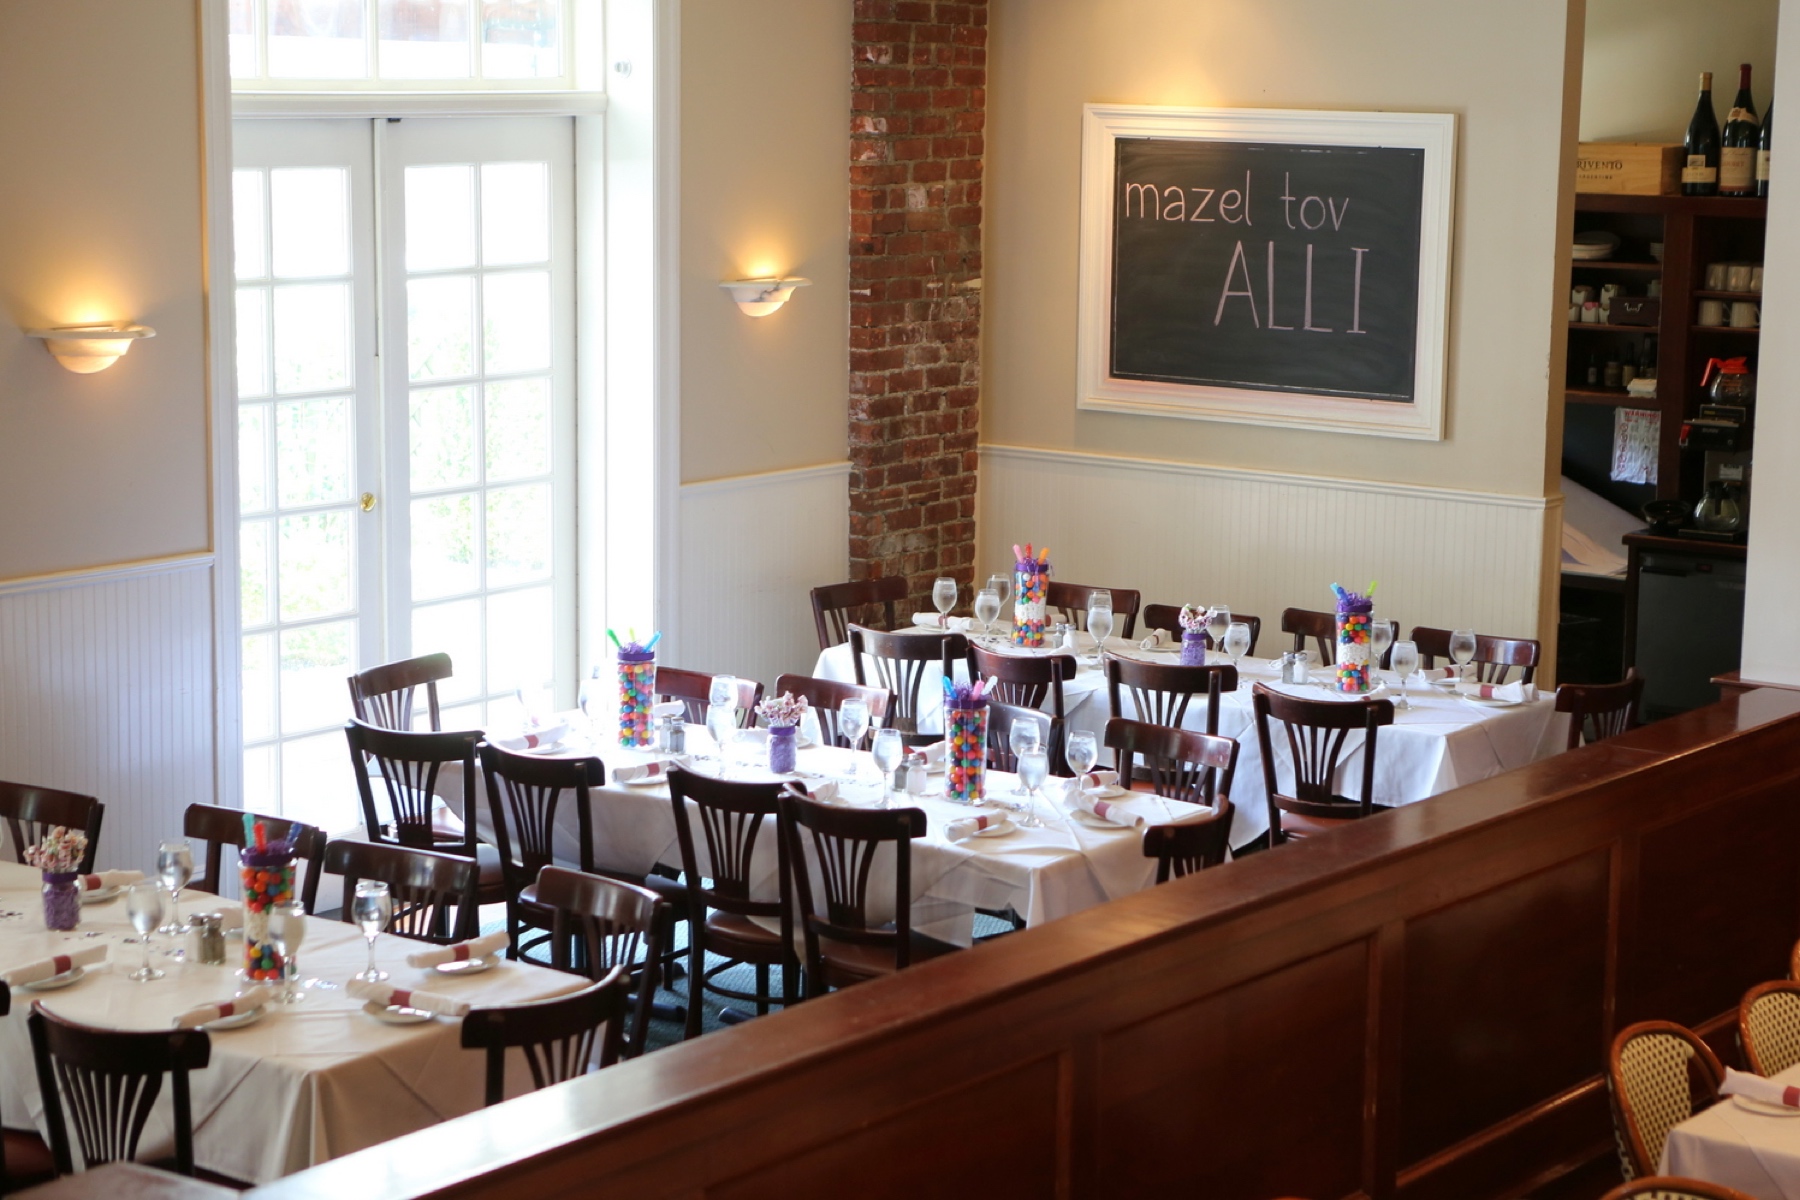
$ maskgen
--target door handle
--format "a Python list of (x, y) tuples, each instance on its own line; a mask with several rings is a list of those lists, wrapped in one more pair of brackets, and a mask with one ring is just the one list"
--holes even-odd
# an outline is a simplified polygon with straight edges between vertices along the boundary
[(373, 511), (377, 503), (377, 499), (374, 493), (370, 492), (363, 492), (360, 498), (360, 506), (362, 511), (366, 513)]

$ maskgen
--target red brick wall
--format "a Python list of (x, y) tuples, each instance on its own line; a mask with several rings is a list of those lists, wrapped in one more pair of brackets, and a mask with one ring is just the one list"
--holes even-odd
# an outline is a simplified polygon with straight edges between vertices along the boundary
[(972, 599), (979, 379), (980, 273), (987, 1), (942, 3), (935, 0), (855, 0), (850, 158), (850, 340), (849, 413), (851, 572), (855, 579), (905, 575), (917, 600), (928, 596), (933, 577), (949, 573), (963, 586), (963, 605)]

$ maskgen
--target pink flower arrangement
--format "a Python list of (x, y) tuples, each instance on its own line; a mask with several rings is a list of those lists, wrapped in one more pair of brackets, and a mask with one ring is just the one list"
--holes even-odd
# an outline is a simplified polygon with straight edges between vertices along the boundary
[(85, 854), (88, 842), (86, 835), (57, 825), (51, 829), (38, 844), (27, 848), (25, 854), (27, 863), (45, 872), (66, 873), (75, 871)]
[(769, 727), (790, 727), (799, 724), (809, 706), (807, 700), (803, 697), (797, 698), (790, 693), (785, 693), (780, 696), (763, 700), (757, 707), (757, 712)]
[(1207, 606), (1202, 605), (1184, 604), (1179, 615), (1179, 623), (1184, 632), (1191, 633), (1203, 632), (1205, 626), (1208, 610)]

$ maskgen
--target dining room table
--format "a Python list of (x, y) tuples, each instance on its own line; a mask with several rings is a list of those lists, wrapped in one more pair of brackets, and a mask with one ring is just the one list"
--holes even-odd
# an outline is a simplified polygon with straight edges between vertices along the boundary
[[(260, 1016), (236, 1027), (209, 1026), (210, 1062), (190, 1075), (196, 1165), (240, 1182), (261, 1183), (475, 1110), (483, 1105), (485, 1055), (461, 1047), (458, 1018), (369, 1012), (343, 985), (367, 965), (368, 945), (357, 925), (312, 916), (296, 957), (305, 997), (292, 1005), (263, 1005)], [(147, 949), (164, 978), (140, 983), (126, 977), (140, 965), (145, 947), (134, 940), (123, 897), (94, 892), (73, 932), (46, 930), (37, 869), (0, 862), (0, 974), (57, 955), (104, 946), (106, 958), (48, 986), (14, 986), (10, 1015), (0, 1019), (0, 1123), (47, 1133), (26, 1018), (36, 1004), (68, 1020), (115, 1030), (165, 1030), (188, 1008), (230, 999), (241, 987), (242, 940), (228, 939), (225, 965), (204, 965), (173, 956), (176, 939), (153, 938)], [(477, 1007), (503, 1006), (550, 998), (587, 986), (584, 977), (499, 958), (479, 972), (409, 967), (406, 957), (428, 946), (385, 933), (375, 940), (375, 959), (393, 985), (451, 997)], [(162, 1089), (140, 1144), (141, 1162), (168, 1157), (173, 1147), (170, 1089)], [(184, 914), (235, 909), (235, 903), (185, 890), (180, 905)], [(529, 1074), (516, 1052), (507, 1062), (508, 1095), (529, 1091)]]
[[(1671, 1128), (1666, 1138), (1658, 1168), (1659, 1174), (1680, 1176), (1728, 1186), (1760, 1200), (1800, 1200), (1800, 1108), (1766, 1104), (1741, 1096), (1726, 1096)], [(1790, 1086), (1800, 1085), (1800, 1064), (1769, 1077), (1775, 1082)]]

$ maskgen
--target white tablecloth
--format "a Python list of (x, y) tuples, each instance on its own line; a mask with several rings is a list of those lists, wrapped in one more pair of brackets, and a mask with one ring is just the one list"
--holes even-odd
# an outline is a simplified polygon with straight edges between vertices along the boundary
[[(1789, 1115), (1767, 1115), (1742, 1107), (1729, 1097), (1672, 1128), (1665, 1143), (1658, 1173), (1694, 1178), (1727, 1186), (1763, 1200), (1800, 1200), (1800, 1110), (1791, 1110)], [(1800, 1084), (1800, 1066), (1773, 1076), (1784, 1084)]]
[[(1390, 806), (1407, 804), (1523, 766), (1561, 751), (1566, 744), (1566, 717), (1556, 714), (1549, 692), (1533, 703), (1508, 707), (1487, 707), (1427, 686), (1416, 675), (1406, 692), (1414, 708), (1396, 712), (1394, 724), (1378, 734), (1374, 802)], [(1331, 698), (1323, 687), (1278, 685), (1279, 662), (1247, 657), (1241, 660), (1239, 691), (1222, 698), (1218, 732), (1239, 741), (1241, 749), (1232, 795), (1235, 808), (1230, 844), (1239, 848), (1268, 831), (1267, 793), (1251, 706), (1252, 686), (1260, 681), (1307, 698)], [(1070, 728), (1102, 735), (1111, 711), (1101, 670), (1085, 658), (1076, 679), (1065, 684), (1065, 708)], [(847, 643), (822, 652), (813, 673), (827, 679), (853, 681), (854, 671)], [(941, 671), (927, 670), (921, 706), (921, 728), (941, 729)], [(1345, 787), (1360, 785), (1362, 735), (1348, 736), (1339, 776)], [(1144, 652), (1123, 639), (1108, 639), (1107, 652), (1163, 664), (1178, 663), (1177, 654)], [(1288, 749), (1279, 730), (1273, 730), (1278, 776), (1285, 786), (1292, 782)], [(1196, 730), (1205, 728), (1206, 706), (1199, 698), (1189, 706), (1183, 725)], [(1122, 697), (1123, 716), (1136, 717), (1128, 689)], [(1209, 661), (1229, 661), (1215, 653)]]
[[(260, 1183), (477, 1109), (483, 1102), (484, 1054), (461, 1049), (459, 1021), (440, 1018), (420, 1025), (392, 1026), (373, 1019), (340, 989), (313, 988), (298, 1006), (275, 1008), (254, 1025), (211, 1033), (211, 1065), (191, 1075), (197, 1165), (232, 1178)], [(167, 972), (165, 979), (139, 984), (123, 978), (142, 962), (139, 946), (122, 944), (130, 934), (123, 898), (83, 908), (81, 927), (69, 935), (43, 929), (38, 871), (0, 863), (0, 971), (97, 943), (109, 945), (109, 958), (72, 987), (50, 991), (14, 990), (11, 1015), (0, 1020), (0, 1123), (43, 1131), (41, 1101), (25, 1022), (33, 1000), (74, 1021), (122, 1029), (163, 1029), (183, 1009), (232, 996), (240, 941), (227, 940), (227, 967), (190, 965), (166, 956), (167, 939), (153, 942), (153, 962)], [(580, 977), (507, 961), (480, 975), (449, 976), (405, 966), (405, 956), (421, 944), (385, 935), (377, 943), (377, 959), (394, 984), (456, 996), (482, 1007), (553, 997), (586, 985)], [(298, 956), (303, 977), (342, 982), (366, 965), (366, 944), (354, 925), (313, 918)], [(146, 1161), (172, 1154), (169, 1089), (165, 1086), (139, 1149)], [(183, 893), (182, 913), (227, 907), (195, 893)], [(520, 1061), (509, 1069), (509, 1092), (524, 1092), (530, 1080)]]

